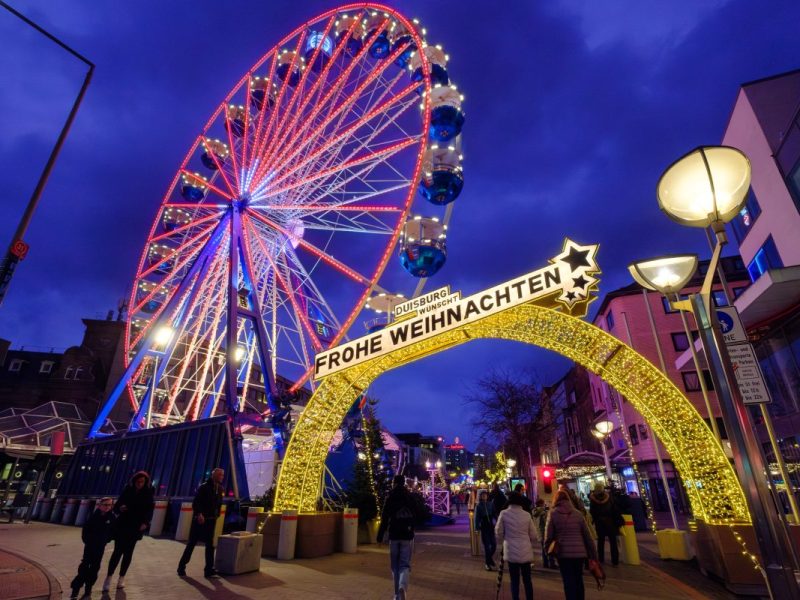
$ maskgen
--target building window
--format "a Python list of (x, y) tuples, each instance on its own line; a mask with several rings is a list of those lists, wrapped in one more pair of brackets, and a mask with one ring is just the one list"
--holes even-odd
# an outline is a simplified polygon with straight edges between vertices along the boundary
[(781, 268), (783, 265), (772, 236), (769, 236), (763, 245), (756, 253), (753, 259), (748, 265), (747, 269), (752, 282), (757, 280), (766, 272), (770, 269)]
[(741, 243), (749, 232), (761, 212), (760, 206), (752, 190), (750, 190), (747, 200), (737, 216), (731, 222), (731, 226), (738, 242)]
[(675, 351), (680, 352), (687, 350), (689, 346), (688, 338), (686, 334), (682, 332), (671, 333), (672, 343)]
[(42, 361), (40, 364), (39, 373), (43, 374), (47, 374), (51, 373), (54, 365), (54, 361)]
[(712, 292), (713, 299), (715, 306), (720, 307), (724, 307), (729, 305), (728, 302), (727, 297), (724, 290), (716, 290)]
[(610, 310), (606, 317), (606, 320), (607, 328), (609, 332), (613, 329), (614, 325), (614, 321), (613, 312), (611, 311)]
[(800, 161), (799, 159), (787, 176), (787, 184), (791, 192), (800, 211)]
[(743, 287), (737, 287), (732, 289), (734, 297), (734, 298), (738, 298), (747, 288), (746, 286), (741, 286)]
[(21, 359), (12, 359), (9, 364), (8, 371), (11, 372), (20, 372), (24, 361)]
[(639, 424), (638, 427), (639, 434), (642, 440), (644, 440), (648, 439), (647, 425), (643, 424)]
[(637, 426), (635, 424), (628, 427), (631, 444), (632, 446), (638, 445), (639, 439), (637, 430)]
[[(672, 308), (668, 299), (664, 296), (661, 297), (663, 307), (666, 314), (669, 314), (678, 312), (677, 310)], [(688, 299), (688, 294), (680, 294), (680, 300), (684, 300)]]
[(681, 373), (685, 390), (688, 392), (695, 392), (701, 390), (699, 379), (696, 371), (686, 371)]
[(73, 379), (75, 369), (72, 365), (66, 368), (64, 379), (67, 380)]

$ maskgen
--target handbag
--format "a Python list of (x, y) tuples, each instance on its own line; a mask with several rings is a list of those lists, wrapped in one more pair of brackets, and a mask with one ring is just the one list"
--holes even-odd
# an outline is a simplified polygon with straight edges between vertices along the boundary
[(597, 585), (597, 589), (600, 590), (604, 587), (606, 576), (601, 565), (597, 560), (593, 559), (589, 559), (588, 564), (588, 569), (596, 581)]

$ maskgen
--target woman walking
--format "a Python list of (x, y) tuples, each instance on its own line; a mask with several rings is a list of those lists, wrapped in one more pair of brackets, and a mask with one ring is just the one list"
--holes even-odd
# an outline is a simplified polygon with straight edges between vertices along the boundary
[(546, 542), (548, 549), (552, 548), (553, 553), (557, 556), (559, 568), (561, 573), (566, 600), (584, 600), (585, 594), (583, 578), (583, 568), (584, 562), (587, 558), (596, 560), (597, 553), (586, 522), (580, 512), (575, 509), (567, 492), (561, 489), (556, 494), (546, 527)]
[(145, 531), (149, 528), (154, 508), (154, 491), (150, 483), (150, 477), (145, 471), (139, 471), (132, 476), (130, 483), (126, 485), (114, 506), (114, 512), (118, 514), (118, 518), (116, 522), (114, 539), (115, 543), (113, 552), (109, 561), (107, 576), (103, 585), (103, 592), (110, 590), (112, 577), (121, 559), (120, 574), (116, 588), (121, 589), (125, 587), (124, 579), (132, 560), (132, 556), (137, 542), (142, 538)]
[(495, 533), (498, 545), (503, 549), (503, 556), (508, 565), (511, 587), (512, 600), (519, 600), (520, 577), (522, 580), (526, 600), (533, 600), (533, 590), (531, 576), (531, 564), (533, 560), (533, 545), (536, 541), (535, 526), (530, 514), (524, 510), (525, 498), (515, 492), (508, 495), (508, 508), (501, 511), (495, 529)]

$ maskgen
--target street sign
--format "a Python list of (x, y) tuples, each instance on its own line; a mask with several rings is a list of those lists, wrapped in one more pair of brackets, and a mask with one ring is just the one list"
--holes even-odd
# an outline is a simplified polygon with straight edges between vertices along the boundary
[(757, 358), (735, 307), (730, 306), (717, 308), (716, 312), (723, 335), (728, 353), (734, 370), (736, 381), (743, 399), (744, 404), (758, 404), (772, 402)]
[(722, 331), (724, 338), (726, 344), (737, 343), (745, 343), (749, 342), (747, 334), (739, 317), (738, 312), (735, 307), (730, 306), (728, 307), (721, 307), (716, 309), (717, 315)]

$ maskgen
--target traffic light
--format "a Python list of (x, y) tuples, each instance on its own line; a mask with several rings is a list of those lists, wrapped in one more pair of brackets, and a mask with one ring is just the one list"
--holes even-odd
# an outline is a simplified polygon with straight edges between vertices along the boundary
[(552, 493), (552, 485), (554, 477), (554, 469), (546, 466), (542, 468), (542, 474), (543, 488), (544, 492), (549, 494)]

